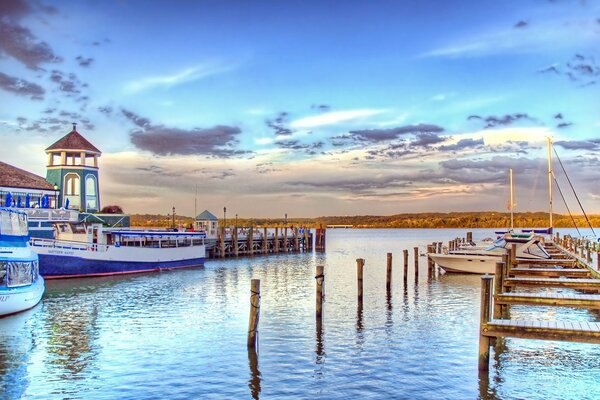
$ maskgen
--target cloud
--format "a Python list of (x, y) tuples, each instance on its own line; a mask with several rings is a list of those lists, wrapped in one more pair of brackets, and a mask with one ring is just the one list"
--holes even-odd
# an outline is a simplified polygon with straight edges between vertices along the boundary
[(219, 64), (201, 64), (180, 71), (170, 75), (152, 76), (139, 79), (126, 84), (124, 88), (125, 93), (132, 94), (147, 90), (153, 89), (159, 87), (167, 88), (199, 80), (211, 76), (230, 71), (232, 67)]
[(423, 132), (418, 134), (417, 132), (415, 140), (411, 141), (410, 144), (413, 147), (428, 147), (434, 144), (440, 143), (445, 141), (447, 139), (441, 137), (434, 133), (430, 132)]
[[(83, 88), (87, 87), (88, 85), (80, 81), (74, 73), (69, 73), (68, 75), (61, 71), (57, 70), (51, 70), (50, 80), (58, 85), (59, 90), (67, 94), (67, 96), (71, 97), (78, 94), (81, 94)], [(80, 97), (79, 100), (85, 100), (85, 97)]]
[(289, 114), (288, 112), (282, 111), (284, 112), (279, 112), (277, 116), (273, 120), (269, 119), (265, 121), (266, 125), (270, 128), (272, 128), (277, 136), (287, 136), (292, 135), (293, 131), (287, 127)]
[(525, 20), (521, 20), (517, 22), (513, 27), (517, 29), (521, 29), (527, 27), (529, 25), (528, 22), (524, 21)]
[(93, 58), (86, 58), (82, 56), (77, 56), (76, 59), (80, 66), (85, 67), (89, 67), (94, 60)]
[(401, 136), (410, 134), (415, 135), (436, 133), (443, 132), (445, 128), (431, 124), (419, 124), (415, 125), (409, 125), (386, 129), (376, 129), (356, 130), (348, 132), (351, 136), (346, 137), (344, 136), (337, 136), (336, 139), (341, 139), (352, 138), (365, 141), (374, 142), (386, 141), (395, 139)]
[(378, 109), (358, 109), (356, 110), (352, 110), (328, 112), (321, 114), (302, 118), (291, 122), (290, 126), (293, 128), (313, 128), (323, 126), (335, 125), (340, 123), (364, 119), (376, 115), (386, 112), (386, 110)]
[(471, 120), (475, 119), (480, 120), (484, 120), (485, 124), (484, 128), (491, 128), (499, 126), (507, 126), (512, 124), (515, 122), (525, 120), (532, 121), (534, 120), (525, 113), (516, 113), (512, 114), (508, 114), (500, 117), (494, 116), (490, 116), (484, 117), (477, 115), (471, 115), (466, 119)]
[(45, 90), (41, 86), (31, 82), (26, 81), (26, 80), (7, 75), (1, 72), (0, 73), (0, 88), (7, 91), (23, 96), (27, 96), (34, 100), (41, 100), (44, 98)]
[(312, 104), (310, 108), (314, 110), (320, 111), (323, 112), (330, 111), (331, 107), (330, 105), (322, 104)]
[(537, 72), (540, 73), (551, 73), (560, 74), (560, 72), (558, 68), (558, 64), (554, 63), (538, 70)]
[(230, 157), (250, 153), (246, 151), (233, 149), (232, 146), (237, 143), (237, 137), (241, 132), (240, 128), (228, 126), (218, 125), (211, 128), (194, 128), (189, 130), (167, 127), (160, 125), (153, 125), (149, 119), (140, 116), (128, 110), (123, 109), (122, 114), (139, 128), (130, 133), (131, 142), (138, 148), (160, 156), (171, 155), (205, 155), (217, 157)]
[(31, 7), (25, 2), (20, 0), (0, 1), (0, 54), (4, 53), (12, 57), (25, 65), (32, 70), (41, 70), (40, 65), (44, 63), (54, 63), (61, 62), (62, 58), (58, 57), (47, 43), (39, 40), (29, 29), (19, 24), (20, 20), (31, 12)]
[(556, 125), (556, 127), (560, 129), (566, 128), (573, 125), (573, 123), (571, 122), (562, 122)]
[(459, 151), (464, 150), (470, 148), (476, 148), (484, 146), (484, 142), (483, 138), (477, 139), (468, 138), (464, 139), (460, 139), (457, 143), (449, 145), (443, 145), (438, 147), (439, 150), (444, 151)]
[(594, 85), (600, 77), (600, 68), (593, 57), (580, 54), (576, 54), (561, 67), (556, 63), (538, 70), (538, 73), (552, 73), (558, 75), (564, 75), (571, 81), (582, 87)]
[(591, 140), (584, 140), (562, 141), (558, 141), (554, 142), (555, 145), (563, 147), (564, 149), (573, 150), (600, 150), (600, 139), (593, 139)]
[(284, 141), (277, 141), (276, 144), (281, 148), (293, 150), (303, 150), (306, 154), (313, 155), (317, 154), (317, 150), (322, 148), (325, 144), (323, 142), (319, 142), (308, 144), (303, 144), (296, 140), (286, 140)]

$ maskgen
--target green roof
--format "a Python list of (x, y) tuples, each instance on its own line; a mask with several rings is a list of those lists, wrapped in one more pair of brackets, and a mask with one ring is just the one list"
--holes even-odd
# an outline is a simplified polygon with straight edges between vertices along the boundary
[(196, 220), (206, 220), (217, 221), (218, 219), (216, 216), (207, 210), (203, 211), (203, 212), (196, 216)]

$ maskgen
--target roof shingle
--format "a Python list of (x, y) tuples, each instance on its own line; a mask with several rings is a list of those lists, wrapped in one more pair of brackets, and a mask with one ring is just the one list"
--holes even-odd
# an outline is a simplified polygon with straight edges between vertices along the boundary
[(100, 150), (98, 149), (79, 133), (78, 133), (74, 127), (72, 131), (47, 148), (46, 151), (62, 149), (69, 150), (89, 151), (101, 154)]
[(53, 184), (51, 184), (42, 177), (0, 161), (0, 186), (8, 187), (23, 188), (46, 190), (54, 190)]

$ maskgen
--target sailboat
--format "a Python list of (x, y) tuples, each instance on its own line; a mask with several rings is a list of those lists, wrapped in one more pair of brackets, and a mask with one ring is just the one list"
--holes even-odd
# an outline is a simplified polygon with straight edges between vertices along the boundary
[(512, 169), (509, 169), (509, 176), (510, 192), (509, 207), (511, 218), (511, 231), (495, 232), (503, 235), (491, 246), (483, 250), (474, 249), (470, 250), (464, 248), (445, 254), (439, 254), (433, 253), (429, 254), (432, 260), (447, 272), (486, 274), (495, 274), (495, 264), (500, 261), (507, 248), (513, 244), (517, 244), (516, 255), (518, 259), (534, 260), (551, 258), (544, 248), (541, 237), (535, 233), (552, 233), (553, 222), (552, 217), (552, 165), (551, 150), (552, 142), (548, 137), (548, 168), (550, 229), (540, 230), (523, 230), (523, 234), (514, 232), (514, 195)]

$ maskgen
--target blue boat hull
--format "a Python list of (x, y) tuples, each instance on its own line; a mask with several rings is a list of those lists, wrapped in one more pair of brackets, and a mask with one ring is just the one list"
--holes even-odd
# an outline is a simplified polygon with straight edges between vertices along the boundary
[(47, 279), (70, 278), (92, 276), (101, 276), (138, 273), (156, 271), (166, 269), (173, 269), (204, 266), (205, 257), (173, 261), (158, 262), (142, 262), (116, 261), (94, 260), (70, 256), (39, 254), (39, 262), (40, 274)]

